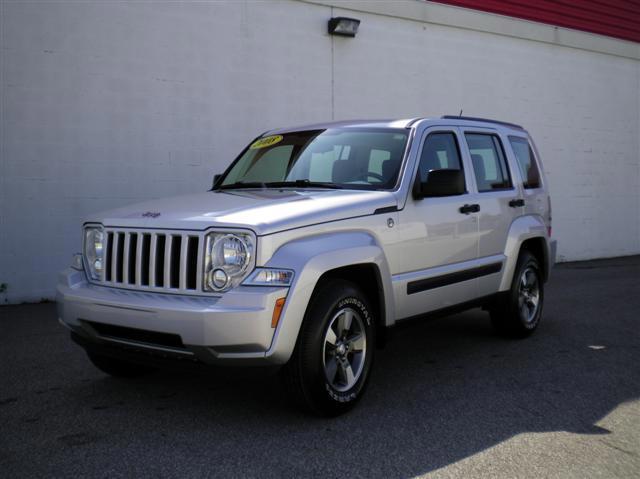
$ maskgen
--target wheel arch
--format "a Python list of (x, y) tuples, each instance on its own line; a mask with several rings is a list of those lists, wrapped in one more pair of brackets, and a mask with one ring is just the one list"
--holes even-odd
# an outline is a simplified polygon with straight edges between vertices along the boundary
[(386, 337), (385, 333), (387, 324), (386, 302), (384, 288), (379, 268), (377, 264), (373, 263), (359, 263), (335, 268), (324, 273), (317, 281), (312, 297), (323, 284), (334, 279), (343, 279), (354, 283), (368, 298), (374, 310), (376, 320), (375, 325), (377, 332), (377, 341), (378, 345), (383, 345), (385, 341)]
[(528, 215), (517, 218), (511, 225), (507, 239), (504, 253), (506, 258), (504, 272), (500, 285), (499, 291), (506, 291), (510, 288), (520, 252), (525, 249), (531, 252), (538, 260), (542, 269), (543, 278), (545, 282), (549, 278), (550, 263), (549, 240), (546, 225), (542, 217), (535, 215)]
[(319, 285), (324, 281), (338, 277), (352, 281), (368, 295), (372, 304), (377, 310), (377, 326), (383, 331), (393, 320), (395, 308), (390, 272), (383, 249), (372, 234), (365, 231), (350, 231), (352, 232), (329, 233), (294, 240), (280, 247), (265, 266), (294, 269), (295, 273), (294, 281), (289, 291), (283, 312), (267, 356), (273, 356), (278, 363), (285, 363), (292, 354), (302, 322), (310, 300)]

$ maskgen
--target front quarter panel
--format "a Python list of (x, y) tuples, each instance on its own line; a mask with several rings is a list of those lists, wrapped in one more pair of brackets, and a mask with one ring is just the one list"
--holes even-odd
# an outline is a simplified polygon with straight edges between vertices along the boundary
[(393, 320), (394, 307), (389, 268), (383, 250), (371, 234), (356, 231), (326, 234), (295, 240), (280, 247), (265, 266), (270, 267), (286, 268), (295, 270), (295, 277), (270, 348), (266, 355), (276, 362), (281, 364), (287, 361), (293, 352), (300, 327), (312, 294), (320, 277), (326, 272), (341, 267), (367, 263), (374, 263), (378, 268), (385, 298), (385, 315), (387, 323)]

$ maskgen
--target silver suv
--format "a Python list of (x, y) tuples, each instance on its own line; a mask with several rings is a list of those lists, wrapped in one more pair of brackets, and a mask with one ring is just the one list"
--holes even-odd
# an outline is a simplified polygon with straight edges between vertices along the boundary
[(210, 192), (147, 202), (93, 216), (83, 226), (83, 253), (75, 256), (71, 267), (61, 273), (58, 288), (59, 319), (97, 367), (110, 375), (134, 377), (167, 363), (267, 365), (285, 366), (281, 370), (295, 398), (310, 410), (323, 415), (337, 415), (353, 407), (365, 391), (376, 349), (389, 327), (402, 320), (430, 313), (484, 306), (498, 332), (515, 337), (526, 337), (538, 327), (543, 308), (544, 286), (555, 257), (555, 241), (551, 240), (551, 208), (548, 187), (537, 151), (529, 134), (520, 126), (492, 120), (447, 116), (436, 119), (337, 122), (269, 131), (252, 141), (222, 175), (216, 175)]

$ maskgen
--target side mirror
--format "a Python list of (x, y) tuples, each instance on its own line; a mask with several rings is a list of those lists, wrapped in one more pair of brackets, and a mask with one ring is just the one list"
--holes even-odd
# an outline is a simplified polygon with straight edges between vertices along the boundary
[(465, 194), (465, 189), (464, 174), (462, 170), (458, 169), (440, 169), (429, 171), (425, 182), (420, 182), (418, 176), (414, 190), (414, 197), (417, 199), (428, 197), (439, 197)]
[(215, 187), (219, 180), (222, 176), (222, 174), (215, 174), (213, 178), (212, 188), (216, 188)]

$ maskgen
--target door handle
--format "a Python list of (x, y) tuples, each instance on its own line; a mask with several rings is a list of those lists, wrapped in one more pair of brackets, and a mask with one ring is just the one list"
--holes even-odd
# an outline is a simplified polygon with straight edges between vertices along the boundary
[(508, 202), (509, 206), (514, 208), (518, 207), (522, 207), (525, 206), (525, 202), (524, 199), (513, 199)]
[(460, 213), (466, 214), (479, 212), (480, 210), (480, 205), (478, 204), (466, 204), (459, 208)]

